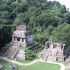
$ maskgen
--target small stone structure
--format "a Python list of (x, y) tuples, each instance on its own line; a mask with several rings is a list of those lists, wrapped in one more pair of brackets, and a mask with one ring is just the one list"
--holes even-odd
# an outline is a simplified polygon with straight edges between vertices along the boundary
[(25, 47), (29, 45), (33, 44), (33, 39), (32, 32), (28, 31), (25, 25), (20, 25), (16, 27), (16, 31), (13, 32), (12, 37), (12, 44), (18, 46), (24, 46)]
[(66, 49), (65, 44), (57, 43), (49, 42), (49, 41), (45, 43), (45, 47), (43, 51), (40, 55), (41, 58), (48, 61), (64, 61), (66, 58), (68, 54), (68, 51)]

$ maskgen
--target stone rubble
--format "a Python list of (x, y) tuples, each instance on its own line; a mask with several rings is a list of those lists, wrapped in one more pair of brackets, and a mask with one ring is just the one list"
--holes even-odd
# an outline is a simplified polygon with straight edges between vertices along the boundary
[(68, 54), (68, 52), (65, 46), (65, 44), (57, 43), (49, 42), (49, 41), (45, 43), (45, 47), (43, 51), (40, 55), (41, 58), (48, 61), (65, 61), (66, 58)]

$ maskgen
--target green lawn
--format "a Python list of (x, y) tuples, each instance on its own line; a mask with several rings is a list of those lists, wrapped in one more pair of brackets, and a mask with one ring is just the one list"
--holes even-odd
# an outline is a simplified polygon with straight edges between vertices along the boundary
[(17, 48), (25, 50), (29, 48), (26, 47), (20, 46)]
[[(29, 66), (22, 66), (16, 65), (18, 66), (18, 70), (60, 70), (60, 66), (55, 64), (46, 63), (42, 62), (38, 62)], [(5, 61), (1, 60), (0, 59), (0, 64), (4, 65), (6, 68), (3, 70), (10, 70), (9, 65), (9, 63)]]
[(24, 61), (20, 59), (17, 59), (15, 60), (21, 63), (28, 63), (34, 61), (32, 60), (28, 60)]
[(39, 57), (34, 58), (36, 59), (30, 60), (26, 60), (24, 61), (20, 59), (17, 59), (15, 60), (21, 63), (28, 63), (33, 61), (37, 59), (39, 59)]

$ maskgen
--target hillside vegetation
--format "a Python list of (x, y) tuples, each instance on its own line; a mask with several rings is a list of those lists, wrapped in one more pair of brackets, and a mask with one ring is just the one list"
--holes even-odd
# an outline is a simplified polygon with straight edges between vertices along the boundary
[(15, 29), (16, 25), (21, 25), (19, 24), (27, 25), (27, 28), (33, 32), (33, 38), (36, 43), (39, 43), (43, 45), (45, 42), (49, 40), (50, 41), (52, 41), (64, 43), (66, 44), (68, 49), (70, 50), (69, 45), (70, 47), (70, 13), (68, 10), (67, 11), (65, 6), (60, 4), (59, 2), (54, 1), (50, 2), (52, 1), (47, 2), (46, 0), (0, 0), (0, 48), (1, 48), (6, 44), (11, 41), (11, 35), (12, 33)]

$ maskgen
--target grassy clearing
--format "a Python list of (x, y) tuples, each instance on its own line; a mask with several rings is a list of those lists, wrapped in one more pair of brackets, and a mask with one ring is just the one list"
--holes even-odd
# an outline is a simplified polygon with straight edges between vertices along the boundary
[(36, 58), (32, 60), (28, 60), (24, 61), (20, 59), (16, 59), (16, 61), (23, 63), (28, 63), (40, 58), (36, 57)]
[(16, 59), (16, 61), (23, 63), (28, 63), (33, 61), (37, 59), (40, 59), (39, 56), (42, 51), (41, 51), (37, 53), (36, 54), (37, 57), (36, 58), (32, 60), (28, 60), (24, 61), (20, 59)]
[[(46, 63), (42, 62), (37, 62), (37, 63), (27, 66), (22, 66), (16, 65), (18, 66), (18, 70), (60, 70), (60, 66), (55, 64)], [(10, 70), (10, 68), (8, 67), (10, 67), (8, 62), (4, 61), (5, 60), (0, 60), (0, 64), (1, 64), (5, 66), (5, 69), (3, 70)]]
[(16, 59), (16, 61), (23, 63), (28, 63), (34, 61), (32, 60), (28, 60), (24, 61), (20, 59)]
[(26, 47), (20, 46), (17, 48), (25, 50), (29, 48)]

